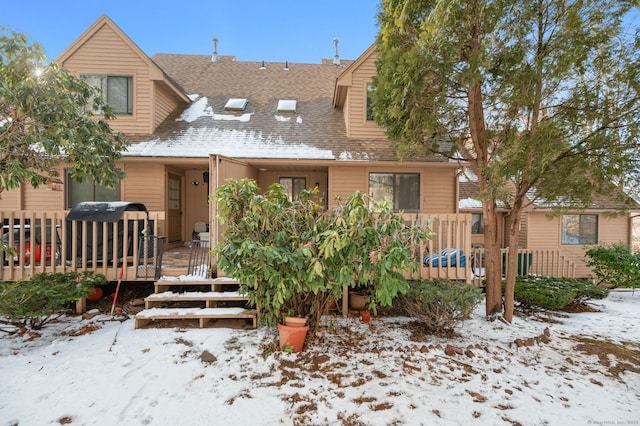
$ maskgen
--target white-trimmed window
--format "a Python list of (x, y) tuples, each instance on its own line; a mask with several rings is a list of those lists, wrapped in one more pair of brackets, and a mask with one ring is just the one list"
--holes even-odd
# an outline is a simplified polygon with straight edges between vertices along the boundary
[[(113, 113), (117, 115), (129, 115), (133, 114), (133, 77), (129, 76), (93, 75), (81, 75), (82, 79), (92, 86), (98, 88), (102, 97), (105, 101), (112, 109)], [(101, 114), (103, 111), (92, 111), (97, 114)]]
[(420, 206), (420, 175), (417, 173), (369, 173), (369, 194), (377, 203), (388, 202), (394, 211), (415, 212), (419, 212)]
[(571, 214), (562, 216), (562, 230), (561, 241), (563, 245), (578, 245), (597, 244), (598, 238), (598, 215), (592, 214)]

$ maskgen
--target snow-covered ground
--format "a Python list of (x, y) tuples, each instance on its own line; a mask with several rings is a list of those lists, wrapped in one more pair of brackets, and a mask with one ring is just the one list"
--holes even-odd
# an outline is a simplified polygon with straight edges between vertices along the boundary
[[(11, 425), (297, 425), (301, 424), (370, 425), (568, 425), (640, 425), (640, 293), (614, 293), (594, 306), (601, 312), (568, 314), (554, 318), (560, 322), (547, 323), (529, 318), (516, 318), (512, 325), (485, 322), (481, 305), (452, 339), (429, 337), (416, 339), (406, 317), (373, 318), (368, 325), (355, 318), (327, 317), (327, 329), (301, 354), (273, 352), (277, 337), (273, 329), (242, 330), (218, 328), (200, 329), (165, 328), (134, 330), (132, 320), (119, 322), (106, 315), (83, 321), (80, 317), (64, 318), (44, 329), (39, 337), (0, 335), (0, 426)], [(514, 342), (543, 336), (548, 327), (550, 342), (518, 347)], [(453, 349), (462, 349), (462, 354), (451, 353)]]

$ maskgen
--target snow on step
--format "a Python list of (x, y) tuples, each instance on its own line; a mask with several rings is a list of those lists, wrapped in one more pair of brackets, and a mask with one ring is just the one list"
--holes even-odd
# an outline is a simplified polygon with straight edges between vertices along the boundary
[(246, 296), (234, 291), (228, 292), (181, 292), (183, 293), (168, 291), (160, 293), (155, 293), (145, 298), (145, 301), (179, 300), (194, 300), (217, 299), (232, 299), (239, 298), (246, 299)]
[(243, 315), (250, 317), (256, 312), (254, 311), (239, 307), (236, 308), (156, 308), (146, 309), (136, 314), (136, 318), (143, 318), (150, 319), (168, 317), (174, 318), (179, 317), (231, 317)]

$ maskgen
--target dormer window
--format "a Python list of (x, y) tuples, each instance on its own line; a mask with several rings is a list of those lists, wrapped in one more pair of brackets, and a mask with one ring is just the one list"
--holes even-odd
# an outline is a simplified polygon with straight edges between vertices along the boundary
[(295, 113), (297, 108), (297, 101), (295, 100), (279, 100), (278, 103), (277, 108), (277, 112), (284, 113)]
[(246, 98), (230, 98), (226, 103), (224, 107), (225, 112), (226, 111), (244, 111), (247, 105), (248, 101)]
[[(112, 109), (113, 113), (117, 115), (129, 115), (133, 114), (133, 77), (129, 76), (93, 75), (81, 75), (81, 78), (87, 82), (91, 86), (98, 88), (101, 96)], [(102, 111), (92, 111), (96, 114), (102, 114)]]

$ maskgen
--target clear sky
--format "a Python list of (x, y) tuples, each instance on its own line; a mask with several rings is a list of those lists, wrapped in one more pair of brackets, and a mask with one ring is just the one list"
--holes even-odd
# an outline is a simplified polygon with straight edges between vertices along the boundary
[(45, 48), (48, 59), (53, 60), (103, 14), (107, 15), (149, 56), (159, 53), (211, 54), (213, 50), (212, 37), (219, 37), (218, 54), (233, 55), (243, 61), (319, 63), (322, 58), (333, 58), (335, 53), (333, 39), (338, 37), (340, 58), (354, 60), (374, 42), (378, 30), (376, 18), (379, 0), (154, 0), (0, 0), (0, 25), (25, 34)]

